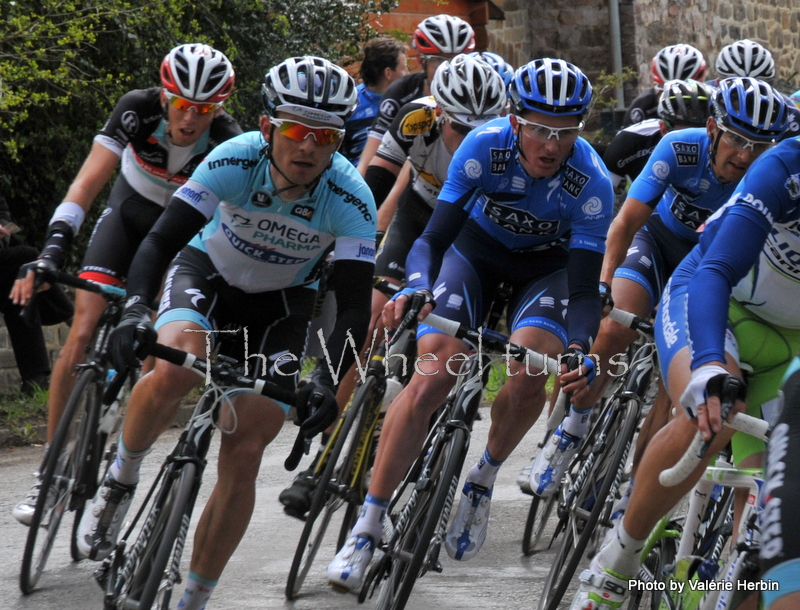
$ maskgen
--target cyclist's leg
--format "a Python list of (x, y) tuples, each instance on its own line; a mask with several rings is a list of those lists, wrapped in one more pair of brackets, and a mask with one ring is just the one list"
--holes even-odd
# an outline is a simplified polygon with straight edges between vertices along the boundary
[(789, 366), (783, 388), (783, 409), (768, 444), (765, 479), (761, 492), (760, 502), (762, 506), (759, 525), (761, 533), (760, 560), (763, 580), (777, 583), (779, 590), (763, 592), (764, 610), (793, 610), (800, 607), (800, 529), (796, 525), (792, 508), (800, 494), (800, 412), (800, 357)]

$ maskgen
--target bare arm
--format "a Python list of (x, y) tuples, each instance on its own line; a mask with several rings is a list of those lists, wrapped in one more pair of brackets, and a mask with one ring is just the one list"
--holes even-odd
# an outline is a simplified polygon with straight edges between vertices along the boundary
[(615, 271), (625, 260), (628, 250), (637, 231), (643, 227), (652, 214), (653, 209), (639, 200), (629, 197), (625, 202), (616, 218), (612, 221), (607, 238), (606, 253), (603, 262), (600, 280), (611, 285)]
[[(389, 194), (386, 198), (378, 211), (378, 231), (387, 231), (390, 223), (396, 211), (399, 199), (409, 182), (411, 170), (410, 163), (407, 161), (398, 171), (397, 179), (394, 186)], [(373, 162), (380, 161), (389, 162), (376, 157)]]
[(378, 138), (368, 137), (365, 146), (359, 159), (359, 163), (357, 169), (362, 176), (365, 176), (367, 169), (374, 157), (382, 140)]
[(121, 158), (115, 153), (95, 141), (90, 152), (74, 180), (70, 186), (64, 200), (74, 202), (81, 206), (84, 210), (88, 212), (94, 200), (110, 179)]

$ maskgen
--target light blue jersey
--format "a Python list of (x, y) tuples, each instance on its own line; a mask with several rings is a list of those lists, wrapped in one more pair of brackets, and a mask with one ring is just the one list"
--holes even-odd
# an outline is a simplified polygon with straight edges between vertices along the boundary
[(375, 252), (376, 210), (372, 194), (354, 167), (340, 154), (335, 154), (331, 166), (323, 172), (316, 187), (301, 199), (285, 202), (278, 196), (270, 175), (264, 140), (260, 132), (248, 132), (228, 141), (214, 149), (198, 167), (189, 181), (174, 194), (211, 220), (189, 244), (207, 253), (215, 266), (228, 283), (249, 293), (269, 291), (313, 283), (326, 256), (335, 243), (336, 260), (361, 260), (374, 263)]
[(512, 251), (522, 251), (543, 249), (569, 241), (569, 246), (604, 253), (606, 232), (612, 215), (613, 193), (608, 171), (589, 143), (580, 138), (576, 141), (572, 154), (553, 177), (538, 179), (530, 178), (519, 162), (514, 142), (515, 137), (507, 116), (493, 120), (470, 133), (456, 152), (451, 163), (447, 179), (438, 199), (455, 203), (470, 213), (470, 217), (490, 236)]
[(709, 217), (729, 199), (736, 187), (736, 183), (721, 183), (714, 174), (709, 156), (710, 141), (705, 128), (690, 128), (671, 132), (665, 135), (655, 148), (645, 167), (631, 186), (628, 196), (655, 207), (654, 213), (673, 234), (695, 244), (699, 238), (697, 231)]

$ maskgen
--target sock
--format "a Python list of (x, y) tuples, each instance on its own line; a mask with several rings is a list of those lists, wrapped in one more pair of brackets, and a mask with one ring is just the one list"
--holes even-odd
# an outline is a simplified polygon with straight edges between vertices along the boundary
[(616, 519), (626, 510), (629, 503), (633, 487), (634, 481), (634, 477), (631, 477), (625, 494), (616, 502), (612, 509), (612, 521)]
[(381, 539), (383, 531), (383, 522), (390, 499), (377, 498), (368, 493), (358, 519), (351, 532), (351, 535), (369, 536), (376, 543)]
[(570, 406), (570, 411), (563, 423), (563, 431), (574, 437), (583, 438), (586, 434), (588, 432), (591, 409), (585, 410), (577, 410), (574, 406)]
[(177, 605), (176, 610), (204, 610), (217, 584), (217, 580), (210, 580), (202, 577), (194, 572), (190, 571), (186, 588), (181, 599)]
[(109, 470), (110, 475), (118, 482), (127, 485), (133, 485), (138, 483), (139, 479), (139, 471), (143, 458), (150, 452), (150, 448), (144, 450), (139, 452), (130, 452), (124, 445), (122, 438), (122, 434), (120, 434), (118, 448), (116, 458)]
[(638, 540), (629, 535), (624, 527), (624, 520), (620, 519), (614, 530), (614, 534), (608, 544), (603, 547), (596, 557), (597, 565), (610, 570), (620, 575), (633, 577), (637, 573), (640, 565), (640, 556), (647, 539)]
[(466, 480), (487, 488), (491, 488), (494, 484), (499, 470), (504, 461), (498, 461), (493, 459), (490, 454), (487, 446), (482, 457), (472, 468), (467, 475)]

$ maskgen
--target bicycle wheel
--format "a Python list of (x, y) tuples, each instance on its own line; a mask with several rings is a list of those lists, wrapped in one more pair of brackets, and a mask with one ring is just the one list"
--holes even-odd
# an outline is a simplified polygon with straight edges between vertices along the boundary
[(67, 403), (48, 451), (42, 473), (40, 493), (29, 529), (20, 572), (20, 588), (24, 594), (30, 593), (38, 581), (46, 564), (65, 511), (71, 510), (71, 499), (82, 460), (78, 432), (87, 419), (86, 415), (91, 409), (87, 405), (96, 399), (94, 388), (98, 373), (95, 369), (87, 368), (81, 374)]
[[(666, 582), (666, 568), (674, 563), (677, 551), (677, 540), (668, 536), (659, 539), (642, 563), (637, 578), (644, 582)], [(638, 590), (632, 592), (626, 607), (627, 610), (659, 610), (663, 591), (644, 591)], [(674, 523), (669, 526), (674, 528)]]
[(555, 504), (559, 493), (555, 493), (547, 498), (542, 498), (538, 495), (534, 494), (531, 500), (524, 531), (522, 543), (522, 548), (524, 556), (529, 556), (533, 554), (545, 531), (549, 517)]
[[(321, 545), (328, 526), (335, 512), (347, 504), (349, 509), (348, 493), (350, 469), (347, 464), (353, 464), (352, 455), (361, 449), (360, 434), (369, 409), (374, 409), (374, 396), (380, 395), (379, 380), (370, 375), (357, 390), (336, 433), (333, 447), (327, 457), (324, 469), (319, 476), (313, 492), (311, 504), (295, 553), (285, 587), (285, 595), (287, 599), (294, 599), (298, 594)], [(346, 445), (348, 448), (343, 459), (339, 459)]]
[(595, 532), (595, 527), (603, 514), (603, 522), (608, 522), (613, 502), (612, 486), (619, 483), (624, 465), (638, 420), (639, 409), (636, 400), (627, 400), (624, 408), (613, 408), (608, 416), (613, 418), (604, 429), (606, 436), (603, 447), (614, 451), (597, 454), (599, 458), (593, 464), (588, 476), (570, 506), (564, 539), (548, 576), (539, 606), (543, 610), (556, 610), (572, 579), (588, 545)]
[(179, 464), (173, 463), (168, 466), (157, 492), (152, 496), (153, 500), (137, 539), (129, 548), (116, 582), (113, 607), (131, 610), (158, 608), (164, 610), (168, 608), (173, 586), (177, 579), (177, 573), (194, 503), (199, 487), (197, 465), (189, 461)]
[(438, 571), (438, 556), (444, 527), (458, 489), (459, 477), (469, 444), (468, 432), (460, 426), (442, 438), (440, 447), (432, 446), (428, 480), (413, 491), (407, 506), (414, 501), (414, 507), (394, 546), (388, 552), (391, 556), (391, 565), (388, 577), (383, 584), (377, 605), (379, 610), (403, 610), (418, 578), (430, 569)]

